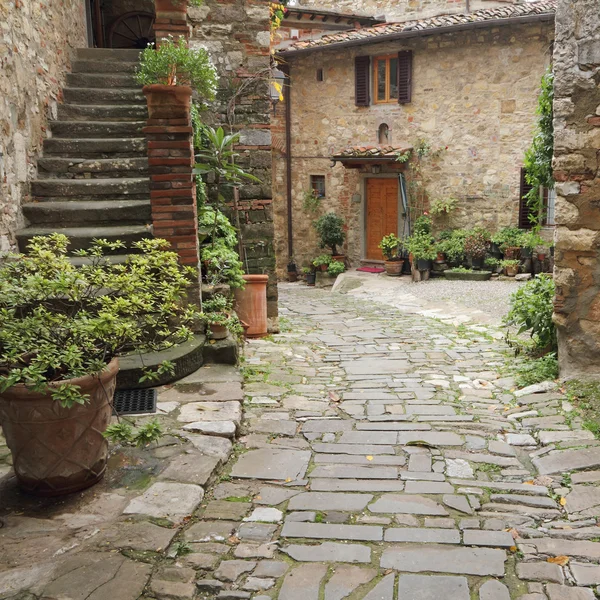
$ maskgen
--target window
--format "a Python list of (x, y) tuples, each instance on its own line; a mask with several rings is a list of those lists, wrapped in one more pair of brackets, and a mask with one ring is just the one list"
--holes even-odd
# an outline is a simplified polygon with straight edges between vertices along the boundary
[(542, 222), (544, 226), (550, 227), (555, 225), (555, 210), (556, 192), (554, 187), (550, 189), (544, 189), (544, 210), (545, 214)]
[(397, 55), (377, 57), (374, 60), (374, 77), (375, 103), (394, 103), (398, 101), (398, 59)]
[(324, 75), (323, 70), (322, 68), (318, 68), (316, 74), (316, 78), (317, 82), (321, 82), (324, 81)]
[(321, 198), (325, 197), (325, 175), (310, 175), (310, 184), (312, 191), (316, 192), (317, 196)]
[[(519, 215), (518, 226), (522, 229), (531, 229), (533, 224), (530, 218), (532, 211), (528, 205), (525, 196), (533, 187), (527, 183), (525, 176), (525, 171), (522, 167), (520, 177), (520, 194)], [(555, 225), (555, 206), (556, 194), (555, 189), (540, 188), (543, 199), (543, 213), (541, 221), (542, 225), (551, 227)]]

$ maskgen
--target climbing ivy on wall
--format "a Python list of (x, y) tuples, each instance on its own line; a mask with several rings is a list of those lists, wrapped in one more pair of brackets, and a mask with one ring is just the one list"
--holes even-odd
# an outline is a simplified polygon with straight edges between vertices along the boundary
[(525, 196), (527, 204), (531, 211), (529, 217), (535, 229), (539, 229), (542, 223), (543, 213), (543, 198), (540, 192), (541, 187), (549, 189), (554, 187), (552, 168), (552, 161), (554, 145), (553, 112), (553, 88), (554, 76), (551, 65), (542, 78), (536, 113), (538, 117), (535, 132), (531, 146), (525, 153), (525, 176), (527, 183), (533, 187)]
[(288, 4), (288, 0), (278, 0), (275, 2), (271, 2), (270, 5), (271, 31), (273, 32), (277, 30), (280, 26), (282, 20), (283, 20), (285, 12), (285, 8)]

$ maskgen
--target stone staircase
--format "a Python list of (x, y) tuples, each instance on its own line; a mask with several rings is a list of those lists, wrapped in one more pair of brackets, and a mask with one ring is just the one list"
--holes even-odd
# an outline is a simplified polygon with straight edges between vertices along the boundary
[(50, 123), (51, 137), (43, 141), (43, 157), (38, 160), (38, 179), (31, 183), (31, 201), (22, 207), (29, 225), (16, 234), (22, 252), (33, 236), (61, 232), (71, 238), (70, 250), (87, 248), (93, 239), (121, 240), (128, 244), (151, 235), (151, 211), (146, 140), (142, 133), (147, 115), (145, 98), (133, 76), (139, 57), (139, 50), (122, 50), (86, 48), (78, 50), (72, 73), (67, 75), (67, 85), (64, 89), (64, 103), (58, 107), (58, 119)]

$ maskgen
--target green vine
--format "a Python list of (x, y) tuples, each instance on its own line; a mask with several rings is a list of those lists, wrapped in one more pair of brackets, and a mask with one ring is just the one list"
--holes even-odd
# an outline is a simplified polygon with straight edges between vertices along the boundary
[(536, 112), (538, 118), (535, 132), (531, 146), (525, 153), (525, 179), (532, 188), (525, 196), (527, 204), (531, 211), (529, 218), (535, 230), (539, 230), (541, 226), (543, 217), (543, 197), (539, 190), (543, 187), (549, 189), (554, 187), (554, 183), (552, 171), (552, 161), (554, 146), (553, 111), (553, 86), (554, 76), (549, 66), (541, 81), (541, 89), (538, 98), (538, 106)]

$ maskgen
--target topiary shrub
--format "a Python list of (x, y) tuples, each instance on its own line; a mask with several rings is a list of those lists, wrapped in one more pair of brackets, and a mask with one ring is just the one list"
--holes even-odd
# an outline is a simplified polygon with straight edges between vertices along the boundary
[(327, 247), (331, 249), (332, 255), (338, 255), (337, 247), (342, 245), (345, 239), (345, 233), (343, 229), (344, 223), (343, 218), (331, 212), (324, 215), (317, 220), (314, 225), (317, 232), (320, 237), (320, 247), (325, 248)]

